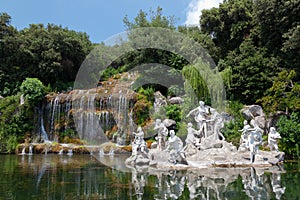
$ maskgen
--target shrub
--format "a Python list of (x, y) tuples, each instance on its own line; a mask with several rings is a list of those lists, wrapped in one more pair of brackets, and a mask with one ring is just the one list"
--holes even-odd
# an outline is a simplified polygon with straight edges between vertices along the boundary
[(167, 105), (166, 108), (166, 114), (169, 119), (172, 119), (176, 121), (177, 123), (181, 121), (182, 116), (181, 113), (181, 109), (179, 105), (174, 104), (172, 105)]
[(299, 159), (299, 154), (300, 134), (300, 114), (294, 112), (288, 117), (286, 116), (282, 116), (277, 123), (278, 131), (281, 135), (282, 139), (280, 140), (279, 141), (279, 149), (283, 151), (289, 156), (294, 157), (298, 157)]
[(36, 78), (26, 78), (26, 80), (21, 83), (20, 90), (23, 95), (24, 93), (24, 97), (31, 103), (35, 104), (43, 99), (46, 93), (46, 88), (40, 80)]

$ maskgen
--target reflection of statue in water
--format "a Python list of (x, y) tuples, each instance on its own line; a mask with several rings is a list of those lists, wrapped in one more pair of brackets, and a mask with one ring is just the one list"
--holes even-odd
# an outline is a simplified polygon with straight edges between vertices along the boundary
[(155, 123), (154, 131), (155, 130), (159, 131), (158, 132), (158, 134), (156, 138), (158, 142), (158, 149), (162, 150), (163, 148), (164, 150), (165, 146), (166, 138), (168, 134), (168, 130), (161, 120), (159, 119), (157, 119)]
[(175, 164), (178, 162), (186, 162), (185, 159), (185, 157), (183, 149), (183, 143), (179, 137), (175, 135), (175, 131), (173, 130), (170, 131), (170, 136), (167, 142), (167, 146), (166, 150), (169, 152), (170, 156), (169, 160), (170, 162)]
[(203, 189), (202, 179), (203, 177), (198, 175), (198, 174), (191, 172), (190, 171), (187, 175), (187, 186), (189, 190), (189, 198), (192, 199), (205, 199), (205, 196), (201, 190), (202, 187)]
[(279, 173), (272, 173), (271, 179), (271, 183), (273, 191), (275, 194), (277, 200), (281, 199), (281, 196), (284, 194), (286, 187), (282, 187), (281, 184), (281, 174)]
[(136, 196), (138, 200), (144, 199), (143, 198), (144, 190), (145, 184), (146, 186), (146, 181), (145, 174), (141, 173), (138, 173), (136, 169), (134, 168), (132, 168), (132, 173), (131, 171), (132, 176), (132, 180), (131, 181), (134, 187)]
[(250, 178), (249, 176), (243, 177), (243, 178), (242, 182), (244, 186), (245, 192), (250, 198), (251, 199), (255, 200), (258, 199), (260, 200), (267, 199), (268, 195), (268, 193), (262, 181), (262, 177), (263, 173), (262, 174), (258, 174), (256, 170), (252, 167), (251, 166)]
[(198, 125), (199, 131), (202, 132), (203, 130), (203, 134), (206, 139), (207, 135), (207, 123), (206, 123), (208, 116), (209, 113), (206, 107), (204, 102), (203, 101), (199, 101), (199, 106), (196, 108), (192, 110), (188, 113), (186, 117), (189, 117), (193, 112), (195, 116), (194, 118)]
[(271, 127), (268, 135), (268, 144), (270, 148), (271, 151), (274, 151), (274, 149), (277, 153), (278, 151), (278, 144), (277, 140), (281, 138), (280, 134), (278, 133), (274, 127)]

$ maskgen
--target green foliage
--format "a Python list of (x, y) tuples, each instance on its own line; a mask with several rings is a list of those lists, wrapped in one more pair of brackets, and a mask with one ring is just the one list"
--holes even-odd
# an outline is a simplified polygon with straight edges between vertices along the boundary
[(192, 102), (197, 102), (200, 100), (204, 101), (206, 104), (210, 104), (209, 93), (209, 91), (206, 80), (204, 78), (201, 73), (202, 71), (201, 66), (197, 65), (189, 65), (187, 66), (186, 66), (182, 69), (182, 73), (185, 79), (185, 90), (190, 93), (189, 94), (192, 99)]
[(228, 96), (230, 100), (238, 100), (246, 104), (251, 104), (255, 102), (255, 100), (261, 98), (266, 90), (271, 86), (272, 82), (272, 78), (275, 74), (277, 69), (277, 65), (278, 61), (274, 58), (267, 58), (264, 50), (256, 47), (253, 45), (253, 41), (251, 39), (247, 39), (241, 44), (239, 48), (229, 54), (226, 59), (226, 63), (227, 67), (224, 70), (228, 70), (227, 77), (232, 69), (231, 82), (228, 89)]
[(252, 13), (253, 5), (252, 0), (236, 0), (234, 1), (225, 1), (217, 8), (213, 8), (209, 10), (203, 10), (200, 21), (201, 29), (204, 33), (212, 36), (216, 46), (220, 48), (221, 52), (221, 58), (224, 58), (228, 52), (233, 50), (238, 47), (249, 34), (252, 27)]
[(241, 132), (237, 131), (240, 130), (241, 130), (243, 126), (243, 119), (239, 118), (237, 119), (232, 120), (225, 124), (224, 128), (221, 130), (224, 136), (228, 142), (232, 142), (232, 144), (238, 147), (240, 143)]
[(14, 151), (18, 143), (24, 138), (24, 134), (31, 131), (33, 127), (33, 119), (31, 110), (29, 104), (20, 105), (20, 94), (15, 96), (10, 96), (0, 100), (0, 152), (6, 152), (10, 153)]
[(220, 48), (216, 46), (216, 45), (214, 42), (212, 37), (208, 34), (200, 30), (198, 26), (179, 26), (178, 29), (179, 32), (185, 34), (193, 39), (197, 42), (206, 50), (216, 63), (219, 61), (220, 57)]
[(35, 104), (43, 99), (46, 93), (46, 88), (41, 81), (36, 78), (25, 78), (27, 79), (23, 81), (20, 87), (20, 91), (29, 102)]
[(236, 101), (233, 101), (229, 103), (229, 110), (227, 111), (232, 117), (233, 115), (233, 119), (226, 123), (225, 124), (224, 128), (221, 130), (223, 134), (226, 139), (226, 141), (231, 142), (236, 146), (240, 146), (239, 145), (241, 134), (242, 133), (237, 130), (241, 130), (243, 127), (243, 123), (244, 119), (240, 111), (243, 107), (243, 103), (242, 105), (241, 103)]
[(300, 114), (295, 112), (293, 112), (289, 117), (285, 116), (282, 116), (277, 123), (278, 131), (280, 134), (282, 138), (280, 141), (279, 146), (280, 150), (284, 151), (288, 156), (295, 157), (299, 157), (300, 152), (299, 148), (300, 142), (299, 144), (300, 138)]
[(133, 117), (135, 124), (139, 125), (143, 125), (146, 121), (150, 119), (150, 110), (151, 106), (150, 102), (145, 99), (140, 99), (142, 100), (138, 100), (134, 105), (133, 110)]
[(154, 92), (155, 92), (154, 88), (150, 87), (147, 87), (145, 90), (142, 86), (140, 89), (139, 87), (138, 93), (144, 95), (146, 98), (148, 102), (153, 103), (154, 101)]
[(45, 84), (50, 84), (53, 89), (61, 90), (67, 88), (60, 88), (65, 85), (60, 83), (68, 83), (74, 81), (78, 70), (82, 62), (90, 51), (92, 47), (92, 45), (85, 33), (80, 33), (63, 28), (60, 26), (49, 24), (45, 26), (41, 24), (32, 24), (27, 28), (20, 31), (15, 30), (10, 24), (10, 16), (3, 12), (0, 16), (1, 21), (0, 26), (0, 51), (4, 53), (0, 53), (0, 94), (6, 96), (18, 93), (14, 88), (18, 88), (23, 80), (28, 77), (34, 77), (38, 78)]
[(149, 27), (159, 27), (166, 28), (175, 29), (174, 23), (175, 24), (174, 16), (171, 16), (167, 17), (163, 15), (162, 9), (161, 7), (157, 7), (156, 11), (150, 10), (149, 13), (147, 13), (142, 10), (141, 9), (137, 16), (137, 17), (134, 18), (133, 22), (130, 22), (127, 16), (124, 17), (123, 21), (128, 31), (136, 28)]
[(296, 76), (296, 72), (293, 70), (290, 71), (284, 70), (278, 74), (278, 77), (276, 77), (273, 83), (272, 87), (271, 87), (267, 90), (266, 95), (257, 101), (257, 102), (261, 103), (264, 109), (267, 113), (274, 113), (277, 111), (284, 111), (287, 113), (290, 111), (299, 111), (300, 109), (300, 84), (296, 82), (295, 83)]
[(182, 118), (181, 109), (181, 107), (179, 105), (175, 104), (169, 104), (171, 105), (167, 105), (165, 108), (166, 110), (166, 114), (168, 118), (173, 120), (177, 122), (176, 123), (180, 122)]
[(70, 129), (68, 129), (63, 132), (59, 132), (59, 134), (60, 138), (69, 137), (69, 138), (73, 138), (78, 134), (74, 131), (76, 130)]

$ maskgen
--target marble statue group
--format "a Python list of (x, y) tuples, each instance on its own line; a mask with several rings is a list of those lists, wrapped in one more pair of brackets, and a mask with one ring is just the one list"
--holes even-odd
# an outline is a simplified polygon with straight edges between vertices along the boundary
[(240, 130), (241, 134), (240, 145), (238, 149), (231, 143), (226, 142), (225, 138), (221, 131), (224, 126), (225, 121), (222, 115), (215, 109), (206, 105), (203, 101), (199, 101), (199, 106), (191, 110), (185, 117), (192, 120), (187, 125), (186, 136), (184, 141), (176, 135), (175, 130), (169, 130), (165, 125), (161, 119), (156, 119), (153, 130), (156, 132), (155, 141), (149, 146), (144, 140), (144, 133), (141, 127), (137, 127), (137, 133), (133, 132), (134, 138), (132, 142), (132, 155), (126, 160), (126, 164), (135, 165), (164, 166), (162, 167), (179, 166), (197, 167), (210, 166), (238, 166), (258, 164), (261, 165), (271, 165), (282, 161), (284, 156), (284, 152), (279, 152), (277, 140), (281, 138), (275, 127), (271, 127), (268, 134), (268, 145), (271, 151), (263, 151), (259, 150), (263, 142), (262, 137), (264, 130), (252, 119), (249, 124), (247, 120), (244, 121), (244, 127)]

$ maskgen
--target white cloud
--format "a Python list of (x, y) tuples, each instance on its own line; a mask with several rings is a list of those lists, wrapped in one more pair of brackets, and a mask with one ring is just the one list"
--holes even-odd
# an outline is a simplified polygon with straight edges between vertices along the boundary
[(199, 21), (202, 9), (208, 9), (214, 7), (218, 7), (220, 2), (221, 3), (224, 1), (222, 0), (192, 0), (189, 4), (187, 9), (185, 25), (199, 25)]

